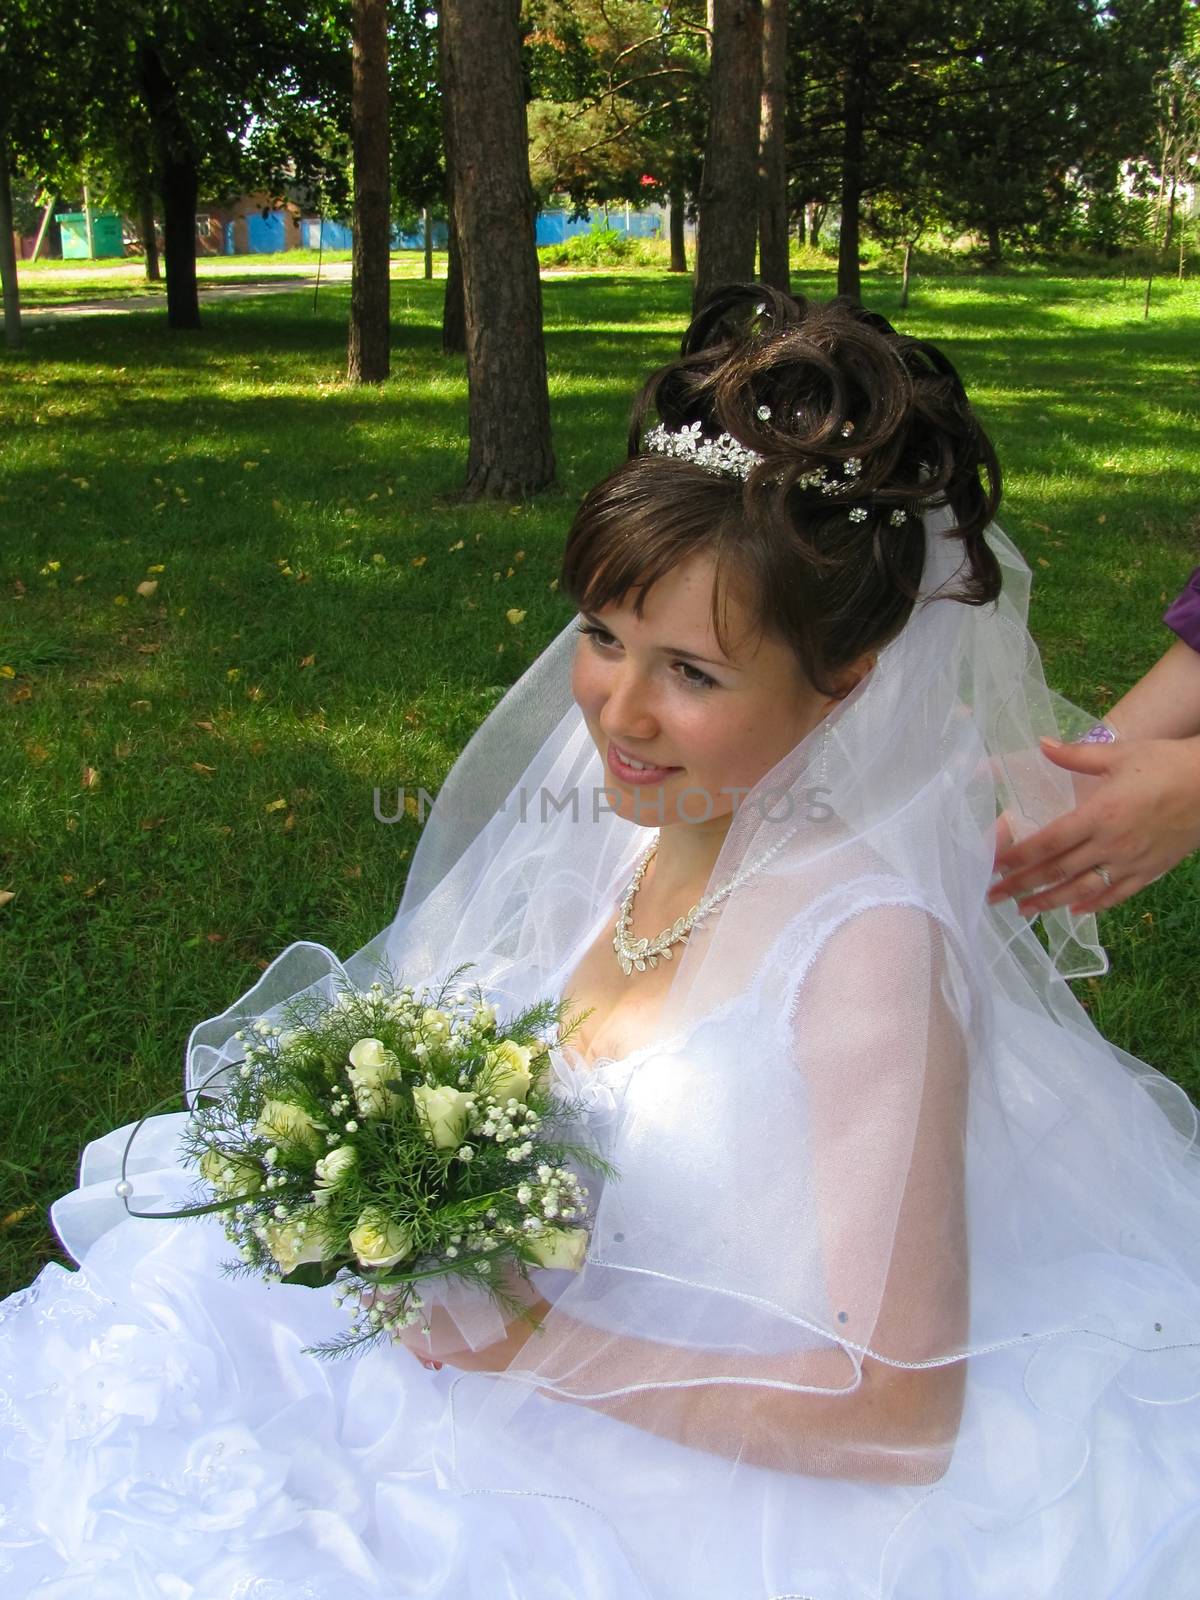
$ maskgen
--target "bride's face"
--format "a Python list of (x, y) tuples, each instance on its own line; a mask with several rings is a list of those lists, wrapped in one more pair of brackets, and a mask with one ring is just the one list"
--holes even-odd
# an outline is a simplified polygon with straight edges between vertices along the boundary
[[(756, 640), (748, 611), (732, 593), (728, 598), (727, 629), (732, 657), (723, 654), (713, 629), (711, 614), (715, 568), (711, 557), (695, 555), (650, 588), (640, 620), (634, 612), (634, 594), (597, 612), (583, 612), (573, 667), (572, 690), (604, 765), (610, 806), (627, 819), (651, 827), (728, 819), (744, 795), (817, 725), (835, 702), (806, 683), (791, 648), (763, 635)], [(654, 769), (639, 783), (626, 764), (629, 758)]]

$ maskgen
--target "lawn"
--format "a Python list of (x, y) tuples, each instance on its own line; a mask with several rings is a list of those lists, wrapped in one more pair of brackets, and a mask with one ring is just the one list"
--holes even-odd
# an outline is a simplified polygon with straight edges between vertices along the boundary
[[(379, 822), (397, 785), (434, 791), (470, 732), (572, 612), (554, 587), (562, 538), (579, 493), (621, 457), (629, 396), (646, 369), (672, 355), (687, 315), (688, 284), (657, 270), (554, 278), (543, 285), (559, 487), (529, 505), (464, 507), (455, 501), (467, 450), (464, 362), (440, 353), (441, 282), (394, 283), (393, 379), (377, 391), (343, 387), (347, 284), (260, 298), (206, 307), (201, 334), (171, 335), (156, 315), (57, 322), (0, 362), (0, 699), (7, 728), (0, 755), (0, 933), (5, 1029), (0, 1052), (0, 1294), (28, 1280), (55, 1251), (45, 1207), (71, 1183), (80, 1144), (174, 1090), (189, 1028), (239, 996), (286, 943), (311, 937), (348, 956), (392, 917), (418, 833), (416, 818)], [(867, 279), (867, 301), (912, 332), (939, 340), (959, 366), (1007, 466), (1004, 521), (1035, 569), (1033, 624), (1055, 689), (1101, 712), (1170, 642), (1158, 616), (1197, 558), (1200, 290), (1164, 282), (1144, 322), (1139, 284), (1023, 276), (919, 280), (911, 309), (897, 314), (894, 279)], [(1194, 860), (1101, 922), (1114, 970), (1076, 989), (1113, 1040), (1200, 1091), (1200, 1013), (1193, 1003), (1200, 938), (1200, 873)], [(813, 274), (796, 287), (828, 295), (831, 279)]]

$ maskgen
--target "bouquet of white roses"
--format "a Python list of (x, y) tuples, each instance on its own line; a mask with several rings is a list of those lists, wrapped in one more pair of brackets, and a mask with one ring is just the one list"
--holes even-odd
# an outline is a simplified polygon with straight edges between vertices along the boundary
[(332, 1002), (304, 997), (282, 1013), (287, 1029), (259, 1022), (236, 1035), (246, 1050), (221, 1098), (201, 1104), (187, 1124), (186, 1146), (213, 1198), (181, 1214), (226, 1213), (226, 1235), (239, 1247), (240, 1268), (291, 1284), (334, 1286), (355, 1313), (347, 1334), (315, 1351), (334, 1356), (393, 1337), (424, 1318), (420, 1285), (439, 1278), (466, 1281), (511, 1313), (524, 1314), (523, 1303), (504, 1286), (514, 1267), (527, 1279), (529, 1266), (581, 1267), (588, 1240), (587, 1190), (565, 1164), (571, 1158), (609, 1178), (616, 1173), (587, 1143), (570, 1141), (572, 1105), (549, 1093), (545, 1028), (560, 1028), (566, 1002), (536, 1004), (502, 1025), (479, 989), (446, 997), (460, 967), (436, 995), (390, 984), (340, 992)]

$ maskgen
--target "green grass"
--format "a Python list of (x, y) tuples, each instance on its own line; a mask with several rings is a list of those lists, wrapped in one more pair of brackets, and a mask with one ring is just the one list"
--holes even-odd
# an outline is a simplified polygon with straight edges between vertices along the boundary
[[(56, 1250), (44, 1216), (49, 1200), (71, 1185), (80, 1142), (137, 1115), (177, 1085), (188, 1029), (242, 993), (285, 944), (307, 936), (349, 955), (392, 917), (418, 830), (414, 818), (386, 827), (373, 818), (373, 788), (436, 787), (471, 730), (571, 613), (553, 587), (564, 532), (579, 493), (620, 458), (629, 397), (646, 370), (672, 355), (686, 318), (689, 284), (657, 270), (548, 280), (543, 291), (560, 488), (527, 505), (465, 507), (456, 502), (467, 449), (464, 363), (440, 354), (441, 282), (395, 284), (393, 379), (377, 391), (343, 387), (347, 285), (266, 298), (208, 307), (200, 335), (171, 335), (157, 316), (62, 322), (0, 365), (0, 708), (0, 817), (0, 952), (6, 1027), (0, 1061), (0, 1293), (28, 1280)], [(1033, 621), (1054, 687), (1099, 712), (1152, 662), (1170, 639), (1157, 618), (1195, 560), (1200, 293), (1167, 283), (1145, 323), (1138, 285), (1030, 276), (922, 281), (902, 318), (893, 276), (868, 279), (867, 300), (911, 331), (939, 340), (959, 366), (1007, 465), (1005, 521), (1035, 568)], [(1200, 1081), (1200, 1017), (1192, 1003), (1200, 929), (1200, 873), (1192, 862), (1103, 920), (1114, 971), (1077, 989), (1109, 1036), (1196, 1091)], [(824, 272), (796, 280), (807, 293), (831, 292)]]

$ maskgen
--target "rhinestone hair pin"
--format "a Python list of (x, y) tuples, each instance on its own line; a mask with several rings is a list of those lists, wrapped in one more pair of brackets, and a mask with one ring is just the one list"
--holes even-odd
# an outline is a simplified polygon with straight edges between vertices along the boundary
[[(688, 460), (715, 475), (746, 479), (754, 467), (764, 459), (761, 454), (743, 445), (726, 431), (712, 439), (703, 435), (700, 422), (696, 421), (673, 430), (660, 423), (644, 435), (643, 448), (648, 452)], [(853, 484), (863, 470), (861, 457), (847, 457), (842, 464), (842, 479), (831, 478), (828, 467), (821, 465), (797, 479), (798, 487), (819, 490), (823, 495), (830, 496)], [(860, 504), (849, 507), (849, 520), (858, 523), (868, 519), (869, 509)], [(889, 516), (890, 526), (901, 526), (909, 517), (904, 508), (895, 508)], [(760, 421), (770, 421), (771, 410), (762, 404), (756, 411)], [(854, 425), (848, 421), (841, 429), (842, 437), (850, 437)]]

